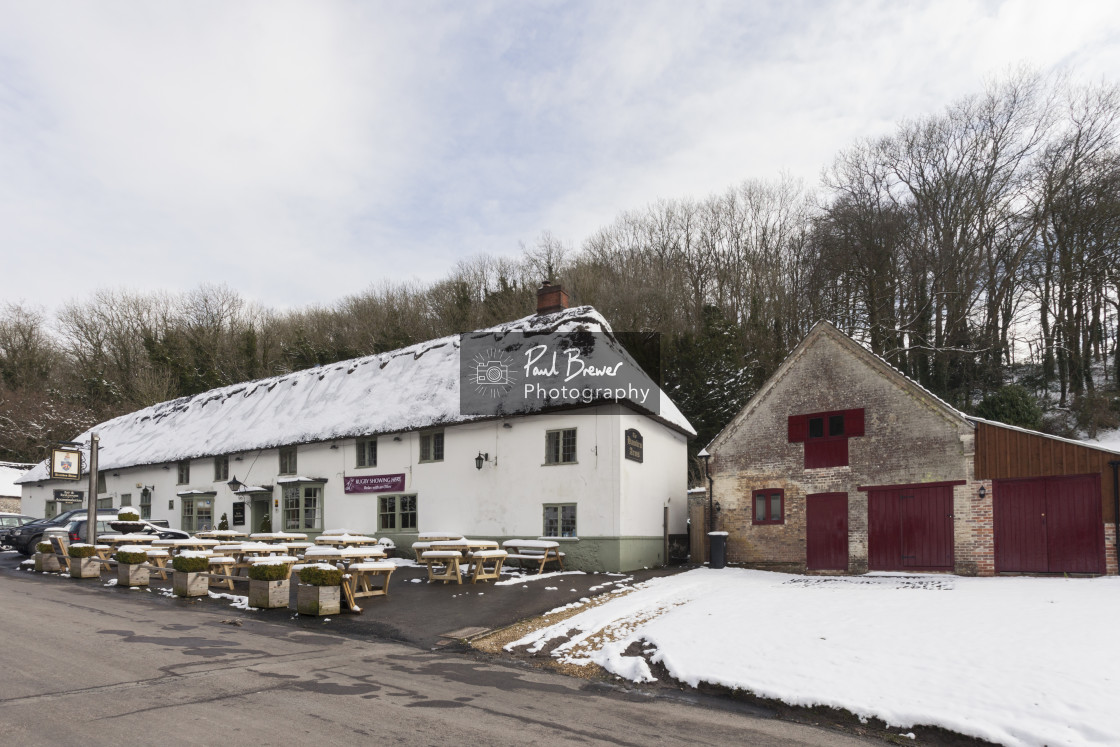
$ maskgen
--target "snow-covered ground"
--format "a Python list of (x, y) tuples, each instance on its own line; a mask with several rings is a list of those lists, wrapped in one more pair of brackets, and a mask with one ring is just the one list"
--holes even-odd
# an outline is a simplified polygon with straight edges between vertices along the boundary
[(1009, 745), (1120, 744), (1120, 578), (969, 578), (941, 575), (872, 574), (849, 577), (809, 577), (740, 569), (704, 569), (637, 584), (636, 590), (533, 633), (506, 648), (539, 648), (573, 630), (581, 631), (555, 649), (552, 656), (575, 663), (596, 663), (619, 676), (641, 682), (654, 678), (644, 659), (622, 653), (636, 641), (675, 678), (693, 685), (707, 682), (745, 690), (796, 705), (841, 707), (864, 717), (878, 717), (893, 726), (939, 725), (962, 733)]

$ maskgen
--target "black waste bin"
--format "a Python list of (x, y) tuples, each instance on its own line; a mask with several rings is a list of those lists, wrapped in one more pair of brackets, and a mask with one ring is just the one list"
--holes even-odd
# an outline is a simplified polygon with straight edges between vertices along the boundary
[(728, 532), (709, 532), (708, 535), (710, 543), (710, 567), (715, 569), (724, 568), (726, 564), (726, 545)]

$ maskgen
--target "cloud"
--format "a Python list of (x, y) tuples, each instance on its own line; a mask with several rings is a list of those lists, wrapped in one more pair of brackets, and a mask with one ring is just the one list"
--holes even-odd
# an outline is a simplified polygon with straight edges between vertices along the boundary
[(0, 240), (4, 297), (54, 305), (95, 285), (180, 290), (220, 280), (269, 305), (294, 307), (331, 301), (382, 279), (439, 278), (462, 255), (511, 252), (547, 228), (576, 243), (626, 209), (638, 208), (659, 197), (705, 196), (748, 178), (772, 178), (784, 171), (812, 182), (837, 151), (857, 137), (888, 132), (899, 119), (937, 110), (1012, 64), (1068, 68), (1081, 77), (1113, 76), (1120, 67), (1120, 20), (1112, 2), (1038, 2), (774, 2), (376, 3), (0, 3)]

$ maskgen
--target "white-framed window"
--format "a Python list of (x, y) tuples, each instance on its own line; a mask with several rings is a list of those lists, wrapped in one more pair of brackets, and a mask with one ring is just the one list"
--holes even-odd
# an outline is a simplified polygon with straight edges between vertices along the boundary
[(381, 495), (379, 499), (379, 528), (383, 531), (396, 531), (413, 532), (417, 530), (417, 495)]
[(295, 446), (279, 448), (279, 474), (284, 475), (293, 475), (297, 473), (297, 454)]
[(546, 431), (546, 444), (545, 465), (576, 463), (576, 428)]
[(107, 492), (106, 480), (105, 471), (99, 471), (97, 477), (97, 482), (96, 480), (98, 494)]
[(181, 528), (190, 533), (209, 530), (213, 528), (213, 506), (214, 502), (212, 497), (182, 497)]
[(140, 497), (140, 518), (143, 520), (151, 520), (151, 491), (145, 487), (141, 492)]
[(227, 454), (224, 456), (218, 456), (214, 458), (214, 482), (226, 482), (229, 478), (229, 458)]
[(132, 493), (122, 493), (120, 496), (120, 507), (132, 507)]
[(322, 531), (323, 503), (323, 485), (295, 484), (283, 486), (283, 531), (295, 530), (300, 531)]
[(377, 439), (375, 438), (361, 439), (356, 440), (356, 467), (360, 468), (377, 467)]
[(104, 509), (109, 509), (113, 508), (113, 500), (112, 496), (108, 496), (104, 497), (97, 497), (97, 507), (99, 510)]
[(543, 508), (543, 529), (542, 536), (551, 537), (577, 537), (576, 516), (576, 504), (545, 504)]
[(180, 460), (177, 464), (177, 484), (182, 485), (190, 484), (190, 460)]
[(444, 431), (438, 431), (422, 434), (420, 437), (420, 462), (432, 462), (443, 461), (444, 457)]

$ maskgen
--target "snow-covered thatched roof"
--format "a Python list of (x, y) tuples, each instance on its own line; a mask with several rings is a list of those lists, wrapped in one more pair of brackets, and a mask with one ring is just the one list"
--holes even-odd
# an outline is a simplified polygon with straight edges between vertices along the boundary
[[(92, 431), (100, 437), (99, 468), (111, 469), (204, 457), (310, 442), (412, 430), (484, 419), (484, 415), (463, 415), (460, 402), (460, 335), (430, 341), (397, 350), (227, 387), (168, 401), (101, 423), (73, 439), (88, 446)], [(612, 353), (634, 363), (618, 342), (605, 319), (591, 307), (583, 306), (543, 315), (535, 315), (465, 335), (471, 341), (501, 340), (512, 335), (560, 343), (574, 336), (585, 341), (588, 332), (598, 335)], [(660, 396), (659, 411), (646, 413), (678, 431), (693, 436), (695, 431), (674, 404), (655, 386), (654, 398)], [(498, 414), (503, 417), (531, 414), (542, 407), (520, 401)], [(22, 483), (48, 479), (47, 462), (40, 463), (18, 480)], [(625, 403), (640, 411), (644, 409), (632, 403)]]

